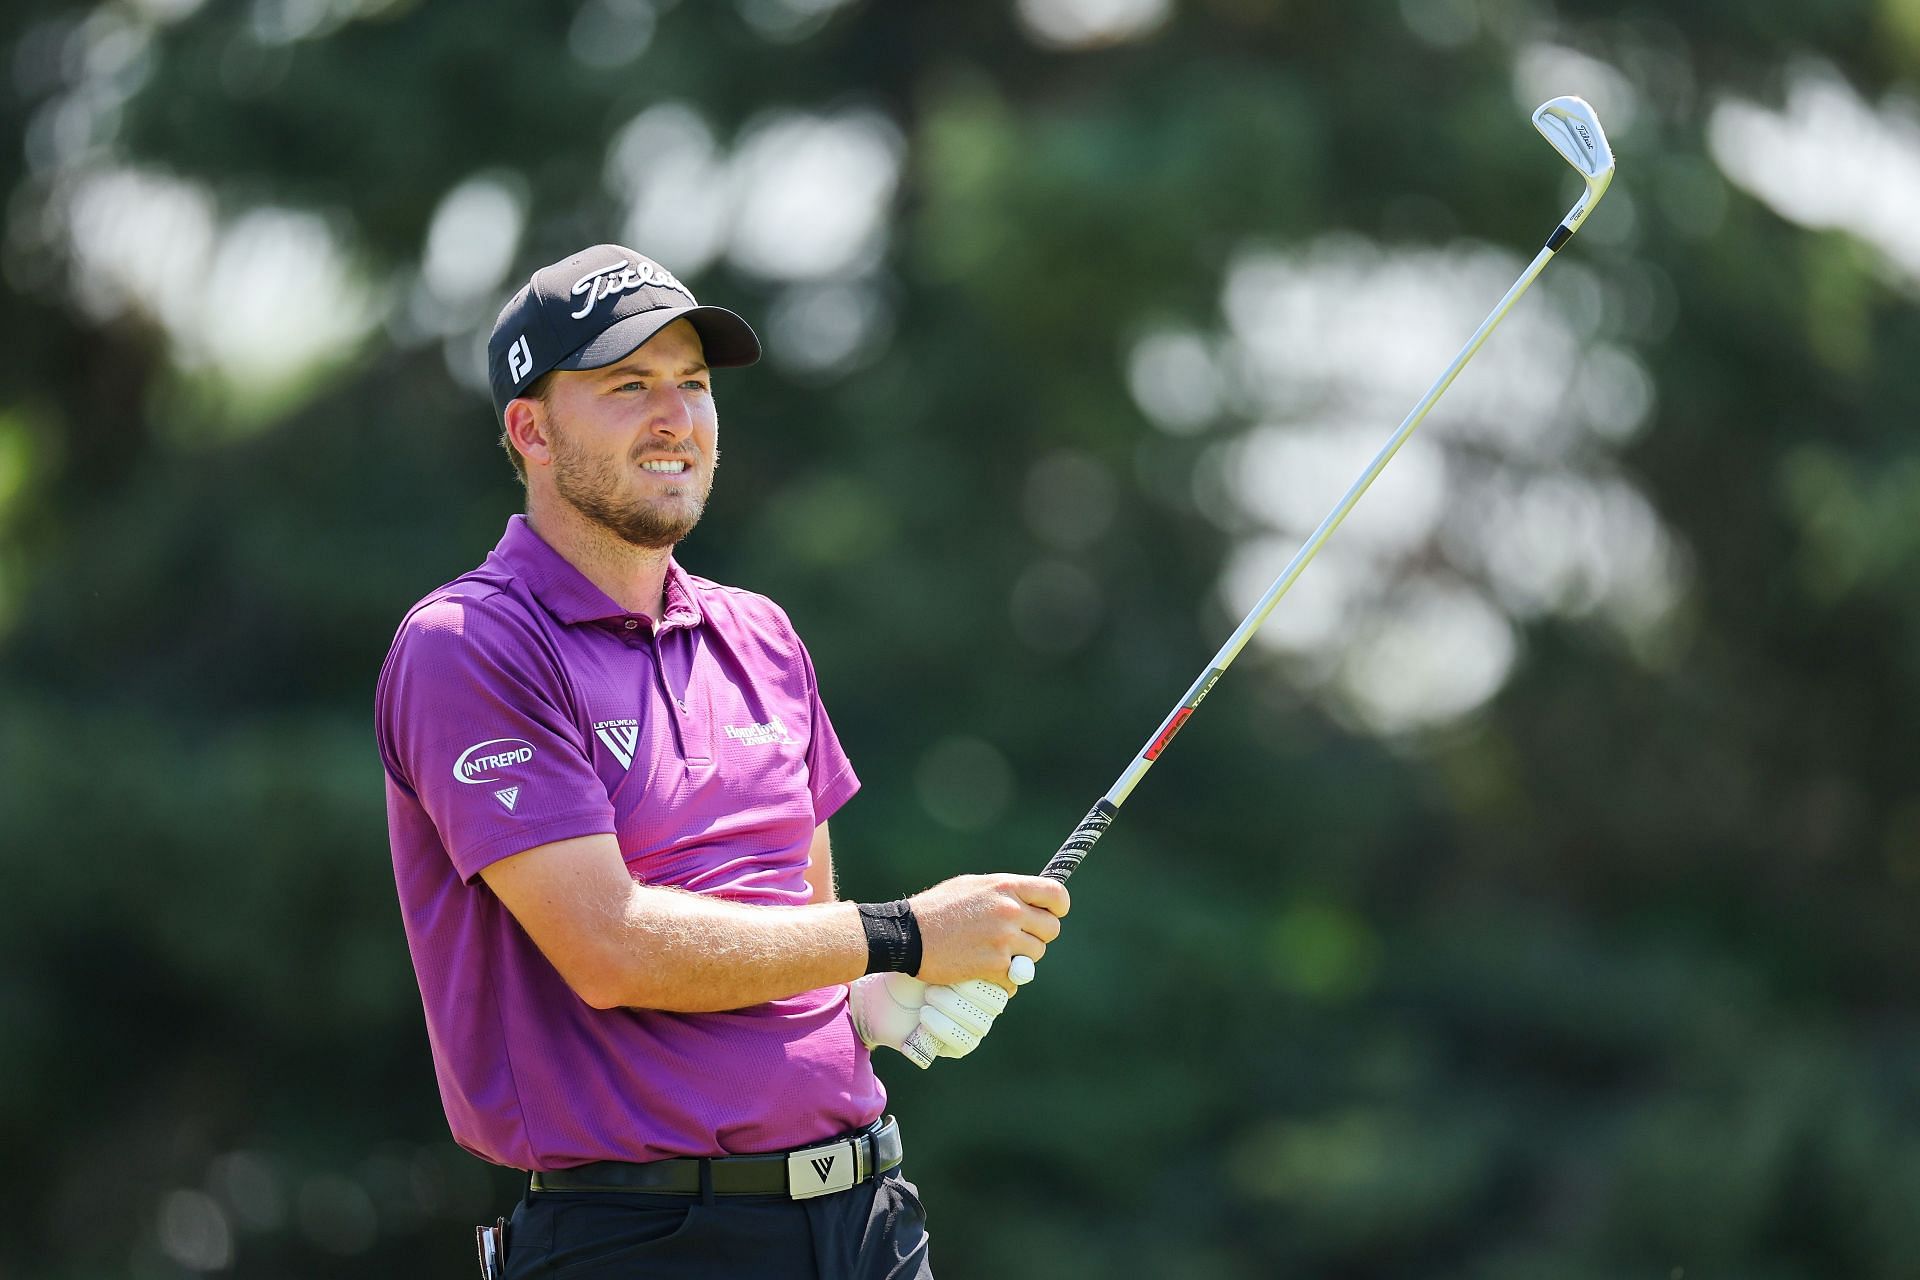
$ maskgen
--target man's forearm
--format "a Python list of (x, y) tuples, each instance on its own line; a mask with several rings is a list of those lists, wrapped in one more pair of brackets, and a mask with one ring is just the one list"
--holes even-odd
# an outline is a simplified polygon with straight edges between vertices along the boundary
[[(1055, 881), (1006, 873), (957, 876), (912, 896), (910, 911), (833, 901), (791, 906), (758, 906), (635, 882), (610, 834), (598, 834), (555, 842), (497, 860), (481, 870), (482, 878), (576, 994), (597, 1008), (635, 1007), (680, 1012), (712, 1012), (736, 1009), (850, 982), (871, 968), (906, 971), (936, 986), (982, 978), (1004, 985), (1012, 957), (1040, 958), (1068, 908), (1066, 890)], [(809, 869), (829, 870), (825, 849), (815, 849)], [(831, 882), (824, 877), (810, 888), (816, 895)]]
[(635, 1007), (678, 1012), (711, 1012), (742, 1008), (820, 988), (848, 983), (866, 972), (868, 951), (863, 928), (854, 903), (832, 902), (798, 907), (755, 906), (689, 892), (635, 884), (618, 928), (611, 931), (614, 954), (608, 957), (609, 980), (587, 998), (598, 1007)]

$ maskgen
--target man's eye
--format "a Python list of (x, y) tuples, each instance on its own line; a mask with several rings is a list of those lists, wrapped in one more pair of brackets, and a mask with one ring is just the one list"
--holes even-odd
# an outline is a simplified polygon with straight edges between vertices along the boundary
[(644, 390), (644, 384), (637, 382), (626, 382), (615, 389), (622, 391), (632, 390)]
[(708, 389), (706, 383), (701, 380), (695, 379), (682, 383), (683, 387), (704, 392)]

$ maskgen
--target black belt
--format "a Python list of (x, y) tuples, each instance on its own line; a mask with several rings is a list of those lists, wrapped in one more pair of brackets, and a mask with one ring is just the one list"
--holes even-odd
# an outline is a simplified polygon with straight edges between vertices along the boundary
[(675, 1195), (701, 1195), (704, 1174), (714, 1195), (781, 1195), (798, 1200), (840, 1191), (899, 1165), (903, 1157), (899, 1126), (889, 1115), (865, 1129), (827, 1143), (783, 1153), (719, 1157), (681, 1157), (643, 1163), (603, 1161), (552, 1172), (532, 1172), (529, 1184), (531, 1192), (640, 1192)]

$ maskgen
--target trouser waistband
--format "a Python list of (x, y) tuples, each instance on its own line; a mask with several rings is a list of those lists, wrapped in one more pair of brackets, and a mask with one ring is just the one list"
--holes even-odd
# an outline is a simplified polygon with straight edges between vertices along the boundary
[(681, 1157), (643, 1163), (604, 1161), (553, 1172), (535, 1172), (530, 1175), (530, 1192), (644, 1192), (652, 1194), (700, 1195), (709, 1188), (712, 1195), (782, 1195), (797, 1200), (844, 1190), (899, 1165), (904, 1157), (898, 1123), (889, 1115), (862, 1130), (830, 1142), (783, 1153), (719, 1157)]

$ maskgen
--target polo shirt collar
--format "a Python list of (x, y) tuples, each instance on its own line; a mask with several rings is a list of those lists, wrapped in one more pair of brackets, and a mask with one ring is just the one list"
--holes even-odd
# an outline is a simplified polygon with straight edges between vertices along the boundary
[[(493, 554), (516, 578), (523, 581), (542, 606), (560, 622), (568, 625), (642, 617), (624, 609), (539, 536), (522, 513), (512, 516)], [(649, 619), (657, 630), (675, 626), (699, 626), (705, 619), (682, 568), (670, 557), (664, 584), (666, 611), (664, 619)]]
[(697, 599), (687, 580), (687, 576), (675, 560), (670, 557), (664, 582), (665, 616), (656, 626), (656, 630), (679, 626), (699, 626), (705, 619)]

